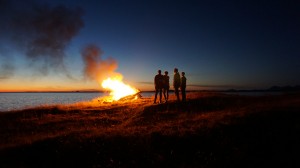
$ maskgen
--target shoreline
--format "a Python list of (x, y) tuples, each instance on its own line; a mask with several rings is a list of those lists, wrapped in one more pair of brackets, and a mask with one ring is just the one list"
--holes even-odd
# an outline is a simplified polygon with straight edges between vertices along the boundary
[[(83, 94), (101, 94), (99, 96), (100, 98), (109, 94), (108, 92), (12, 92), (6, 93), (0, 93), (0, 101), (3, 101), (2, 105), (0, 109), (0, 113), (3, 112), (7, 112), (26, 109), (31, 108), (35, 108), (47, 105), (47, 106), (52, 105), (68, 104), (77, 103), (88, 101), (93, 101), (91, 100), (97, 97), (93, 96), (88, 96)], [(242, 91), (211, 91), (213, 90), (195, 91), (190, 90), (186, 92), (191, 94), (196, 93), (205, 93), (228, 94), (232, 95), (255, 96), (273, 95), (288, 94), (297, 94), (297, 92), (270, 91), (263, 90), (257, 91), (248, 91), (250, 90)], [(151, 97), (156, 93), (153, 91), (142, 91), (140, 93), (142, 97)], [(20, 104), (15, 103), (19, 101), (18, 98), (25, 99), (25, 95), (27, 101)], [(7, 99), (2, 96), (9, 94), (9, 96)], [(169, 93), (171, 95), (175, 93), (171, 90)], [(84, 97), (80, 98), (80, 94), (82, 93)], [(60, 94), (54, 97), (53, 98), (53, 94)], [(71, 97), (74, 93), (75, 97)], [(30, 94), (29, 97), (25, 94)], [(40, 101), (35, 101), (36, 98)], [(64, 93), (66, 94), (64, 97)], [(15, 93), (15, 97), (13, 96)], [(39, 97), (35, 97), (35, 95)]]

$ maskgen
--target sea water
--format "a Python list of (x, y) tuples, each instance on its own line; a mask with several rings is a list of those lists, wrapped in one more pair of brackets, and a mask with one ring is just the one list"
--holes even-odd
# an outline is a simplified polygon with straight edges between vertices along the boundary
[[(77, 92), (73, 92), (71, 93), (0, 93), (0, 112), (7, 111), (25, 109), (23, 108), (35, 107), (43, 105), (67, 104), (77, 103), (78, 102), (89, 101), (99, 97), (107, 96), (109, 94), (107, 93), (98, 92), (86, 93)], [(146, 93), (142, 93), (143, 98), (144, 97), (148, 97), (155, 93)]]
[[(43, 105), (67, 104), (69, 104), (86, 101), (90, 101), (96, 98), (106, 96), (108, 95), (108, 93), (98, 92), (82, 92), (60, 93), (1, 93), (0, 91), (0, 112), (15, 110), (20, 110), (26, 108), (35, 107)], [(230, 94), (234, 94), (248, 96), (254, 96), (275, 95), (279, 95), (283, 93), (281, 92), (222, 92), (220, 93)], [(154, 96), (155, 92), (141, 92), (142, 97), (149, 97)], [(173, 94), (172, 90), (169, 94)]]

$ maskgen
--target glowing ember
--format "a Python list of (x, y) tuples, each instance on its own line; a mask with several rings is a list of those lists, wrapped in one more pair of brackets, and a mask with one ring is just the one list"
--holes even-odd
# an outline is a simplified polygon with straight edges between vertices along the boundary
[(111, 91), (110, 94), (112, 96), (112, 100), (114, 100), (116, 101), (122, 98), (123, 97), (135, 94), (139, 92), (138, 90), (130, 86), (123, 83), (122, 81), (122, 77), (116, 77), (114, 78), (108, 78), (102, 82), (102, 87), (105, 89), (109, 89)]

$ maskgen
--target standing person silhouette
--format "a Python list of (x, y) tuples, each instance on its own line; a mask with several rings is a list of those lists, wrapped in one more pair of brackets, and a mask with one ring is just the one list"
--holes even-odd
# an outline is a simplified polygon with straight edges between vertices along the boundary
[(180, 76), (177, 68), (174, 68), (174, 72), (173, 83), (174, 91), (177, 98), (177, 101), (180, 101), (179, 94), (180, 80)]
[(164, 84), (163, 89), (163, 95), (164, 93), (165, 102), (167, 102), (169, 97), (169, 90), (170, 86), (169, 81), (168, 71), (165, 71), (165, 75), (163, 77), (164, 79), (163, 86)]
[(185, 72), (182, 72), (181, 82), (180, 87), (182, 95), (182, 101), (185, 102), (186, 100), (186, 81)]
[(163, 75), (161, 74), (161, 70), (158, 70), (158, 74), (156, 75), (154, 79), (155, 89), (155, 93), (154, 104), (156, 103), (157, 95), (159, 91), (159, 102), (160, 104), (162, 100), (162, 96), (163, 80)]

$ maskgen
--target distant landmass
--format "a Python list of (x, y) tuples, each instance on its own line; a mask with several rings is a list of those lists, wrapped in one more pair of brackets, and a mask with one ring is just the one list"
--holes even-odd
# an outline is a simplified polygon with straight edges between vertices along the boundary
[(268, 89), (270, 91), (300, 91), (300, 85), (295, 85), (297, 86), (273, 86)]
[(289, 92), (300, 91), (300, 85), (291, 86), (289, 85), (287, 86), (273, 86), (267, 89), (260, 89), (246, 90), (230, 89), (225, 91), (232, 92), (252, 92), (267, 91), (278, 91)]

